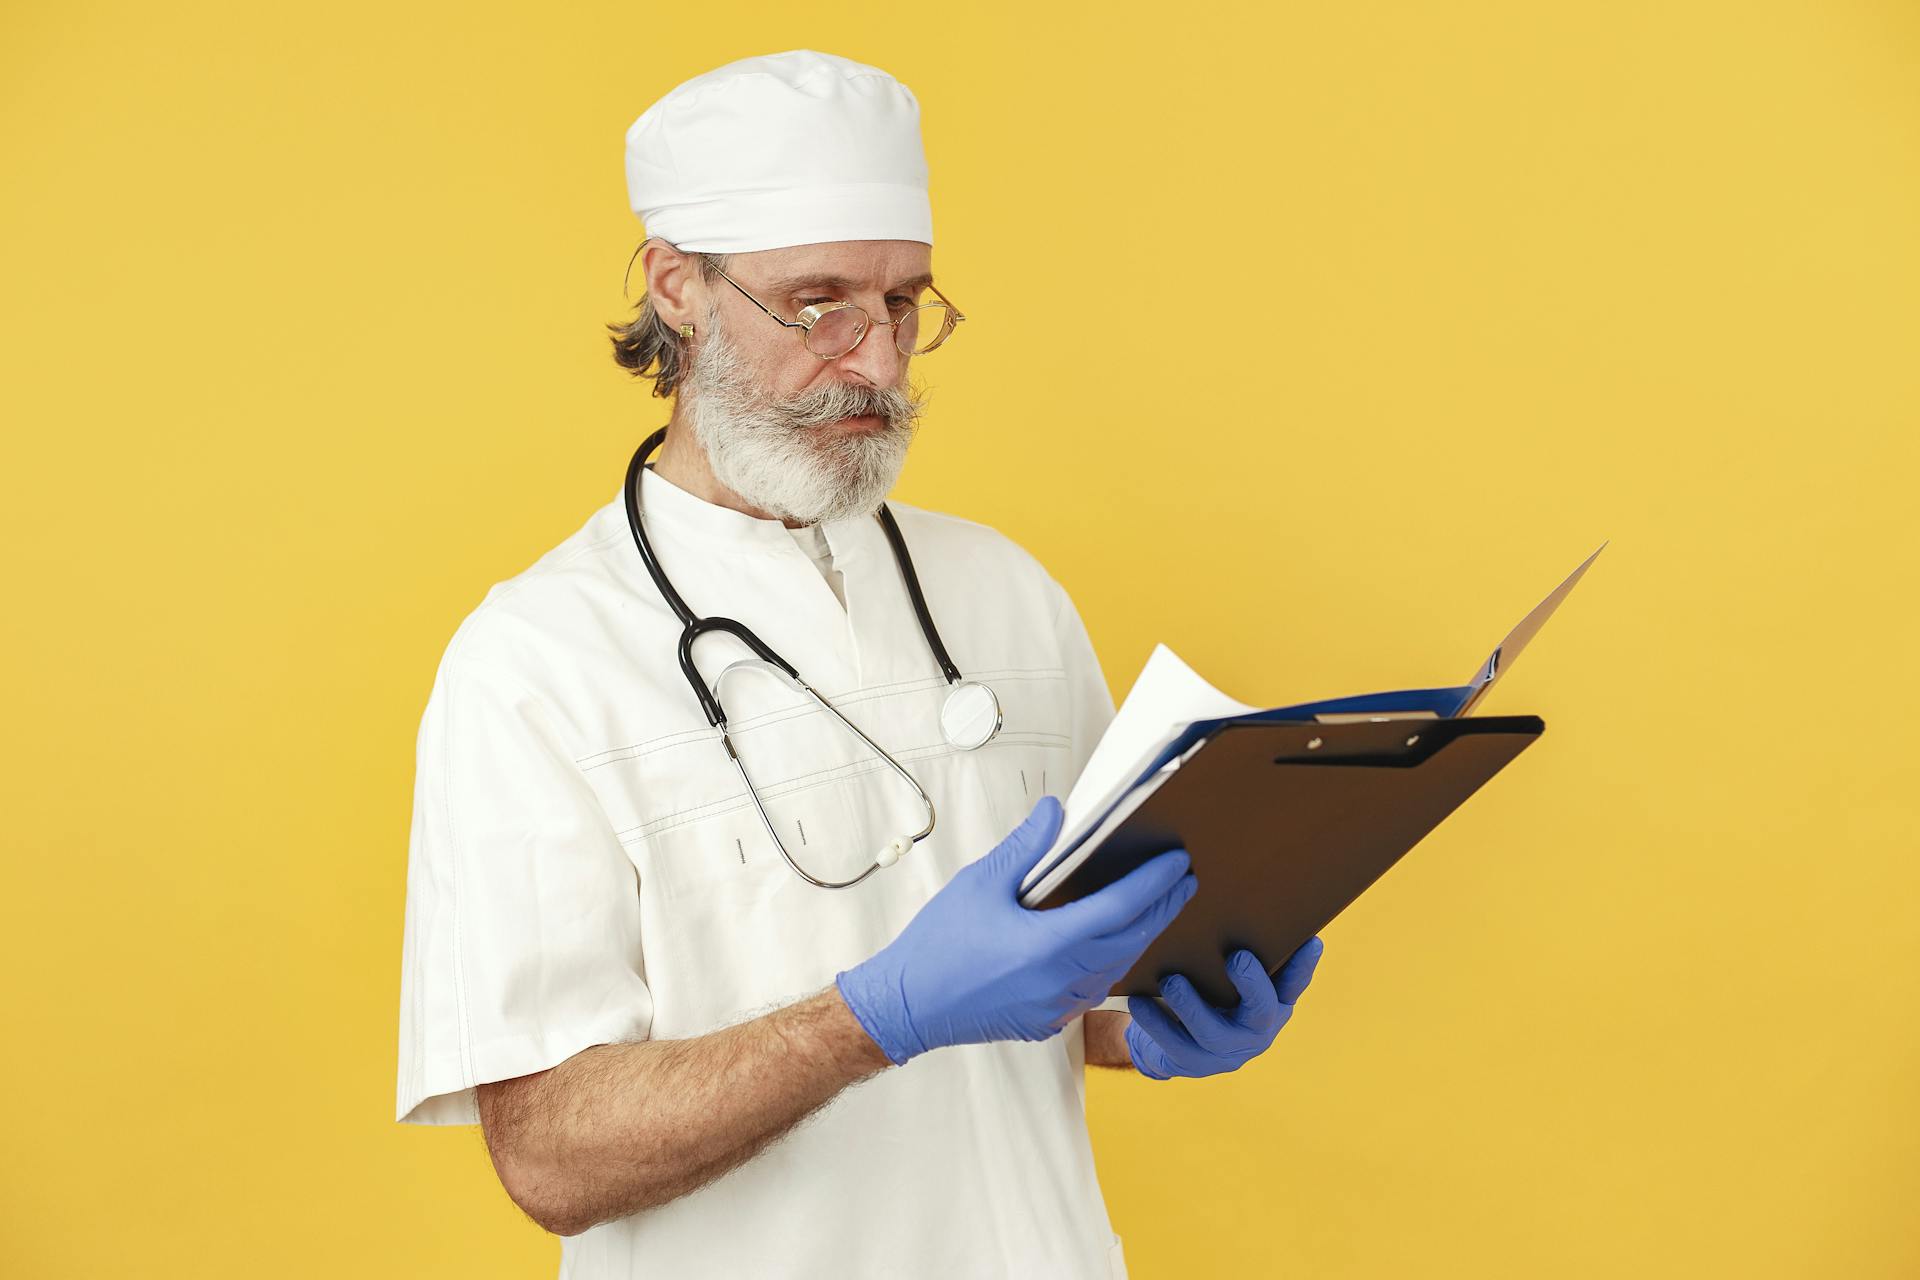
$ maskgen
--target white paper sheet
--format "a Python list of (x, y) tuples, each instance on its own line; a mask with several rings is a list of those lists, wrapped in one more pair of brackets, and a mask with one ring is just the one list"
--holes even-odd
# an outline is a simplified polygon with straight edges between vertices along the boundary
[(1211, 685), (1164, 644), (1157, 644), (1066, 798), (1061, 830), (1052, 847), (1022, 882), (1023, 894), (1046, 874), (1062, 850), (1070, 848), (1118, 800), (1143, 767), (1194, 721), (1256, 712), (1260, 709), (1232, 699)]
[(1247, 715), (1277, 715), (1337, 722), (1465, 714), (1479, 703), (1606, 546), (1604, 542), (1506, 636), (1467, 684), (1456, 689), (1407, 690), (1270, 709), (1257, 708), (1231, 698), (1208, 682), (1163, 644), (1157, 644), (1065, 801), (1061, 831), (1052, 846), (1022, 881), (1021, 900), (1029, 906), (1044, 898), (1126, 814), (1114, 808), (1124, 800), (1126, 813), (1137, 807), (1182, 761), (1169, 760), (1131, 796), (1128, 787), (1195, 722)]

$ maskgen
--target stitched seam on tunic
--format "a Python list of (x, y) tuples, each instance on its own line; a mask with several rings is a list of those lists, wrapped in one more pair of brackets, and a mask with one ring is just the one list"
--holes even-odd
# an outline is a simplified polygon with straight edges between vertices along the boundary
[[(612, 763), (632, 759), (704, 739), (719, 740), (719, 729), (710, 726), (679, 731), (631, 745), (607, 749), (576, 759), (575, 763), (586, 771)], [(945, 687), (945, 677), (935, 676), (919, 680), (872, 687), (850, 694), (822, 696), (841, 710), (900, 692)], [(817, 713), (817, 707), (809, 700), (796, 706), (730, 721), (730, 730), (741, 731), (778, 723), (797, 716)], [(968, 678), (984, 680), (1066, 680), (1064, 667), (1031, 669), (1008, 669), (981, 673)]]
[[(678, 809), (616, 832), (622, 845), (722, 813), (753, 807), (751, 799), (742, 794)], [(763, 800), (782, 797), (868, 773), (888, 769), (886, 763), (876, 758), (868, 758), (799, 777), (779, 785), (760, 788)], [(1071, 751), (1071, 737), (1037, 731), (1014, 733), (1003, 732), (981, 750), (990, 750), (996, 745), (1029, 745)], [(902, 762), (959, 754), (961, 750), (943, 742), (892, 753)]]

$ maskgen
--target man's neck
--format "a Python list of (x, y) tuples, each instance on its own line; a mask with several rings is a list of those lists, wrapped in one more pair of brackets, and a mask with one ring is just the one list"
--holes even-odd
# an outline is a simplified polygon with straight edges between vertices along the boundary
[[(779, 519), (771, 513), (754, 507), (715, 478), (704, 450), (694, 437), (691, 426), (682, 421), (677, 405), (669, 422), (666, 437), (652, 463), (653, 471), (679, 488), (710, 503), (722, 506), (762, 519)], [(781, 523), (788, 528), (804, 527), (803, 522), (781, 519)]]

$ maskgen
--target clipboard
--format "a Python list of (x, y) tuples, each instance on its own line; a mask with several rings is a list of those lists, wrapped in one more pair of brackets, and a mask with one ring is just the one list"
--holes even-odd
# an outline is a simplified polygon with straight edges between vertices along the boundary
[(1102, 837), (1089, 855), (1031, 906), (1042, 909), (1082, 898), (1172, 847), (1187, 848), (1200, 890), (1109, 993), (1158, 997), (1161, 978), (1182, 973), (1211, 1005), (1230, 1008), (1240, 999), (1226, 972), (1225, 958), (1240, 947), (1252, 950), (1272, 975), (1453, 811), (1542, 734), (1545, 722), (1535, 715), (1441, 719), (1401, 718), (1329, 723), (1246, 717), (1219, 722), (1168, 766), (1149, 795)]

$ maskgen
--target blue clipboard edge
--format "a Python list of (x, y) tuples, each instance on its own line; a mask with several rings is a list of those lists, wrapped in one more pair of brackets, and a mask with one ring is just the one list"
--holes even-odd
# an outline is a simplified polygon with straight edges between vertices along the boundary
[[(1545, 719), (1534, 714), (1458, 718), (1445, 721), (1403, 721), (1396, 723), (1373, 721), (1328, 725), (1307, 721), (1280, 721), (1264, 716), (1227, 717), (1216, 723), (1219, 733), (1237, 729), (1295, 727), (1301, 731), (1280, 763), (1314, 766), (1415, 767), (1462, 738), (1487, 734), (1524, 736), (1520, 752), (1545, 733)], [(1433, 824), (1311, 930), (1309, 937), (1330, 924), (1494, 776), (1488, 775)], [(1111, 995), (1095, 1008), (1123, 1010), (1131, 995), (1166, 1002), (1150, 991)], [(1047, 910), (1075, 879), (1072, 873), (1031, 909)], [(1276, 976), (1293, 954), (1280, 955), (1267, 972)], [(1353, 738), (1370, 739), (1370, 751), (1354, 750)], [(1306, 745), (1315, 740), (1322, 744), (1318, 749)], [(1151, 943), (1141, 962), (1153, 953)], [(1096, 847), (1083, 862), (1099, 854)], [(1224, 974), (1225, 951), (1219, 961)], [(1099, 884), (1083, 892), (1095, 892)]]

